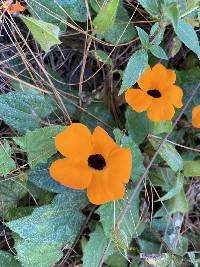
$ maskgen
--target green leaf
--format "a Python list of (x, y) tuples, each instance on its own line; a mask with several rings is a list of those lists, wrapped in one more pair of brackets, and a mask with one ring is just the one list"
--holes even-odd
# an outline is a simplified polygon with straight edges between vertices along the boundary
[(133, 165), (131, 173), (132, 181), (134, 182), (138, 180), (141, 177), (145, 170), (145, 168), (143, 164), (144, 158), (143, 160), (143, 156), (139, 148), (130, 137), (124, 137), (124, 141), (123, 139), (122, 144), (125, 147), (129, 147), (131, 150), (133, 154), (133, 157), (132, 162), (133, 160), (132, 167)]
[(115, 128), (113, 131), (113, 132), (115, 139), (116, 143), (120, 146), (121, 145), (121, 141), (123, 136), (123, 132), (118, 128)]
[[(138, 241), (140, 248), (140, 253), (151, 254), (155, 253), (154, 254), (159, 252), (160, 248), (160, 244), (152, 241), (140, 238), (139, 237)], [(146, 234), (151, 235), (153, 234), (150, 232)], [(142, 233), (145, 234), (145, 231)], [(148, 239), (148, 236), (147, 237)]]
[(171, 190), (175, 185), (176, 179), (176, 175), (170, 168), (164, 167), (159, 167), (155, 169), (152, 169), (149, 174), (150, 180), (153, 184), (155, 186), (159, 186), (163, 189), (162, 190), (167, 192)]
[[(17, 259), (21, 262), (24, 267), (31, 267), (35, 266), (40, 267), (51, 267), (60, 260), (63, 256), (62, 250), (61, 246), (57, 245), (44, 244), (38, 243), (34, 243), (30, 241), (18, 238), (15, 242), (15, 248), (17, 252)], [(14, 266), (12, 267), (16, 267), (18, 266)]]
[(143, 49), (140, 49), (131, 56), (129, 60), (124, 73), (123, 80), (119, 93), (119, 95), (121, 94), (135, 84), (140, 77), (144, 72), (147, 66), (148, 62), (148, 56), (147, 52)]
[(111, 43), (115, 45), (118, 44), (129, 42), (135, 38), (136, 36), (136, 31), (132, 24), (130, 22), (130, 18), (128, 13), (121, 2), (120, 0), (120, 2), (114, 23), (110, 29), (107, 32), (103, 33), (97, 32), (97, 37)]
[(5, 94), (0, 95), (0, 107), (1, 105), (0, 113), (0, 117), (10, 126), (16, 129), (21, 133), (27, 132), (25, 131), (31, 130), (40, 126), (41, 119), (42, 120), (53, 112), (54, 108), (50, 100), (43, 95), (28, 91), (26, 92), (12, 92)]
[(62, 185), (55, 180), (50, 176), (49, 171), (50, 164), (40, 164), (35, 167), (31, 169), (29, 169), (27, 173), (28, 177), (28, 181), (29, 181), (38, 187), (46, 191), (57, 193), (67, 193), (70, 189)]
[(136, 27), (136, 29), (138, 33), (140, 40), (142, 44), (145, 49), (148, 47), (149, 43), (149, 37), (147, 33), (141, 28), (140, 27)]
[(132, 261), (129, 266), (130, 267), (144, 267), (144, 266), (139, 259), (136, 259), (132, 260)]
[(151, 266), (158, 267), (165, 267), (169, 266), (170, 261), (171, 263), (171, 258), (169, 254), (167, 253), (160, 253), (162, 254), (153, 255), (143, 256), (143, 257), (147, 263), (151, 265)]
[(152, 224), (152, 228), (159, 232), (165, 232), (167, 228), (172, 226), (172, 222), (169, 222), (169, 214), (170, 213), (166, 212), (166, 208), (168, 212), (169, 209), (167, 205), (166, 206), (167, 202), (166, 202), (164, 207), (163, 204), (159, 210), (158, 208), (158, 210), (155, 214), (153, 218)]
[[(165, 143), (161, 148), (159, 151), (159, 155), (164, 159), (173, 171), (178, 172), (176, 171), (181, 171), (183, 168), (183, 161), (180, 155), (177, 151), (174, 146), (170, 144), (165, 142)], [(151, 143), (154, 148), (154, 149), (158, 149), (160, 143), (161, 142), (152, 137), (149, 137), (149, 139)]]
[(199, 7), (199, 0), (187, 0), (187, 4), (189, 9), (191, 9), (195, 7)]
[(27, 8), (33, 18), (41, 20), (45, 22), (54, 24), (60, 27), (63, 31), (66, 29), (67, 15), (66, 13), (63, 9), (57, 2), (58, 1), (51, 0), (45, 1), (47, 0), (40, 0), (39, 2), (35, 0), (27, 0)]
[[(171, 234), (167, 235), (166, 236), (164, 240), (170, 249), (173, 250), (173, 253), (178, 255), (183, 256), (185, 255), (188, 249), (188, 239), (181, 234), (177, 232), (177, 229), (174, 229), (174, 230)], [(176, 215), (175, 213), (174, 218)], [(176, 222), (173, 223), (176, 224)], [(173, 246), (176, 245), (175, 247)]]
[(1, 250), (0, 251), (0, 267), (22, 267), (22, 265), (15, 259), (13, 255), (5, 251)]
[[(113, 242), (116, 243), (121, 250), (126, 251), (126, 250), (132, 239), (138, 237), (143, 232), (144, 228), (144, 222), (142, 222), (139, 212), (139, 196), (140, 192), (137, 192), (137, 194), (131, 205), (130, 209), (125, 215), (120, 225), (119, 229), (114, 229), (115, 223), (114, 218), (118, 218), (118, 217), (126, 202), (127, 201), (121, 200), (115, 202), (111, 202), (103, 205), (98, 208), (96, 213), (100, 215), (100, 221), (103, 226), (104, 232), (107, 238), (112, 238)], [(123, 199), (128, 199), (130, 196), (131, 190), (128, 189), (126, 195)]]
[(163, 49), (163, 48), (157, 45), (152, 44), (151, 46), (150, 44), (150, 50), (152, 54), (156, 57), (161, 59), (168, 60), (168, 57), (166, 53)]
[(31, 32), (34, 38), (40, 45), (43, 50), (47, 53), (50, 49), (53, 46), (61, 43), (59, 39), (59, 31), (60, 31), (59, 27), (53, 24), (45, 22), (41, 20), (36, 19), (31, 17), (24, 16), (20, 16), (20, 17), (27, 27)]
[[(108, 240), (104, 233), (101, 225), (99, 224), (97, 224), (94, 232), (90, 234), (90, 238), (83, 250), (83, 267), (98, 267), (102, 256), (106, 246), (108, 242)], [(107, 254), (108, 257), (112, 252), (112, 248), (110, 248)], [(95, 252), (94, 254), (94, 250), (95, 248)]]
[(110, 29), (110, 28), (113, 24), (116, 16), (119, 3), (119, 0), (110, 0), (107, 5), (102, 8), (102, 10), (100, 10), (98, 14), (95, 18), (93, 22), (93, 24), (97, 31), (104, 33)]
[(128, 262), (124, 256), (119, 254), (113, 254), (112, 256), (111, 254), (105, 262), (106, 264), (107, 265), (111, 267), (126, 267), (128, 266)]
[(182, 2), (187, 2), (183, 4), (181, 11), (181, 18), (184, 18), (189, 19), (189, 23), (195, 27), (199, 27), (199, 4), (200, 6), (199, 0), (183, 0), (179, 3), (182, 5)]
[(0, 141), (0, 175), (5, 176), (11, 171), (15, 169), (16, 167), (15, 161), (11, 158), (12, 150), (7, 140), (5, 138), (3, 145)]
[(164, 201), (172, 198), (178, 194), (183, 188), (183, 178), (184, 178), (182, 174), (180, 173), (179, 173), (176, 178), (176, 183), (174, 187), (170, 190), (162, 197), (157, 200), (158, 201)]
[(159, 22), (157, 22), (154, 24), (153, 25), (150, 32), (150, 38), (153, 39), (152, 42), (153, 43), (151, 44), (160, 45), (161, 41), (162, 42), (164, 35), (165, 29), (164, 25), (160, 25)]
[(58, 194), (53, 200), (52, 204), (43, 206), (35, 209), (31, 215), (17, 220), (11, 221), (6, 224), (10, 229), (16, 233), (22, 238), (26, 240), (37, 244), (61, 246), (65, 245), (67, 249), (72, 245), (86, 217), (79, 211), (87, 205), (86, 197), (84, 192), (71, 190), (66, 194)]
[(177, 28), (179, 17), (179, 7), (177, 2), (176, 1), (168, 3), (164, 7), (164, 11), (165, 15), (169, 18), (173, 25), (174, 29), (178, 29)]
[(128, 131), (131, 136), (133, 140), (136, 144), (141, 144), (147, 136), (152, 130), (152, 124), (150, 120), (149, 120), (144, 112), (142, 113), (138, 113), (134, 111), (131, 110), (131, 108), (127, 108), (126, 115), (126, 126), (128, 129)]
[(27, 216), (31, 214), (34, 208), (34, 206), (29, 206), (25, 207), (19, 206), (21, 207), (10, 207), (8, 211), (6, 213), (6, 218), (8, 221), (13, 220), (15, 220), (22, 217)]
[(187, 253), (189, 244), (188, 240), (184, 235), (183, 237), (180, 233), (179, 235), (179, 238), (176, 251), (175, 250), (176, 254), (177, 254), (181, 256), (183, 256)]
[[(93, 102), (86, 106), (85, 108), (85, 112), (82, 112), (81, 116), (80, 121), (85, 124), (93, 131), (95, 127), (100, 126), (102, 126), (108, 132), (112, 132), (110, 128), (115, 126), (115, 121), (114, 123), (113, 117), (107, 105), (103, 102)], [(89, 112), (90, 114), (90, 115), (88, 114)], [(107, 125), (111, 126), (109, 127)], [(92, 113), (92, 117), (91, 115)]]
[(9, 214), (10, 209), (18, 207), (17, 206), (17, 201), (23, 197), (25, 196), (28, 191), (26, 187), (26, 176), (25, 176), (22, 174), (17, 177), (12, 178), (14, 179), (9, 179), (1, 180), (0, 183), (0, 216), (3, 216), (4, 218), (8, 218), (6, 217), (10, 215)]
[(182, 45), (182, 43), (178, 37), (176, 35), (172, 40), (171, 45), (171, 49), (170, 53), (169, 58), (173, 58), (180, 50)]
[(103, 63), (108, 64), (112, 66), (113, 64), (112, 60), (107, 53), (101, 50), (91, 50), (90, 52), (94, 55), (97, 60)]
[(184, 175), (187, 176), (196, 177), (200, 176), (200, 161), (184, 161)]
[(176, 30), (175, 28), (175, 32), (181, 41), (191, 50), (197, 55), (200, 60), (200, 47), (198, 38), (196, 32), (191, 25), (187, 23), (182, 19), (180, 19), (179, 21), (178, 19), (178, 24)]
[(86, 6), (85, 1), (81, 0), (57, 0), (56, 2), (61, 6), (70, 18), (76, 21), (82, 22), (86, 22), (88, 18), (87, 10)]
[(178, 212), (185, 214), (186, 213), (189, 211), (189, 204), (184, 191), (183, 188), (178, 194), (171, 199), (169, 200), (169, 204), (170, 208), (168, 210), (170, 211), (170, 215), (171, 214)]
[[(188, 70), (186, 70), (176, 71), (177, 75), (177, 84), (183, 89), (184, 93), (183, 102), (187, 101), (186, 100), (190, 95), (192, 90), (200, 80), (200, 69), (199, 67), (195, 67)], [(200, 101), (200, 90), (197, 91), (197, 92), (191, 101), (191, 102), (185, 112), (186, 115), (189, 121), (191, 121), (192, 114), (192, 110), (194, 106), (199, 105)]]
[(95, 0), (89, 0), (90, 5), (95, 12), (98, 13), (100, 9), (101, 10), (102, 9), (106, 2), (103, 0), (98, 0), (98, 2)]
[(155, 134), (168, 133), (172, 131), (172, 122), (170, 121), (161, 121), (163, 122), (155, 123), (153, 125), (153, 134)]
[(138, 146), (137, 145), (130, 136), (123, 136), (121, 139), (121, 143), (122, 147), (127, 147), (131, 149), (132, 155), (132, 168), (131, 175), (132, 179), (134, 182), (138, 180), (144, 172), (145, 170), (145, 168), (143, 164), (143, 156)]
[(39, 163), (45, 163), (52, 155), (56, 154), (57, 151), (55, 147), (54, 140), (55, 136), (66, 128), (66, 127), (58, 125), (54, 125), (52, 126), (36, 129), (37, 130), (27, 132), (25, 136), (21, 137), (14, 137), (13, 139), (20, 147), (22, 151), (27, 153), (28, 155), (28, 161), (30, 166), (32, 167), (38, 164)]
[(159, 17), (160, 15), (159, 1), (155, 0), (139, 0), (138, 2), (142, 5), (144, 9), (146, 9), (147, 12), (154, 17)]

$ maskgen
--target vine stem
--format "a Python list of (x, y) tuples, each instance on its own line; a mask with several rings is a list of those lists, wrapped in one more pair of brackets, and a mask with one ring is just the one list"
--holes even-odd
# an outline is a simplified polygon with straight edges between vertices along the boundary
[[(160, 144), (157, 150), (153, 156), (146, 169), (145, 170), (144, 174), (142, 175), (135, 188), (132, 192), (130, 197), (129, 200), (127, 200), (125, 205), (118, 217), (115, 224), (115, 229), (119, 229), (120, 226), (124, 217), (129, 209), (130, 209), (132, 201), (133, 201), (141, 185), (147, 176), (151, 167), (158, 155), (160, 151), (164, 144), (170, 136), (172, 132), (176, 126), (179, 121), (186, 110), (188, 106), (200, 87), (200, 81), (199, 81), (196, 87), (192, 90), (191, 94), (186, 101), (186, 102), (175, 121), (174, 122), (172, 127), (172, 131), (170, 133), (166, 134), (164, 138), (162, 139)], [(112, 242), (111, 238), (110, 238), (105, 249), (103, 254), (101, 258), (98, 266), (101, 267), (109, 250), (110, 246)]]
[[(200, 149), (193, 148), (179, 144), (170, 140), (167, 140), (165, 141), (174, 145), (182, 148), (188, 150), (193, 151), (199, 153), (200, 153)], [(151, 138), (152, 136), (153, 138), (162, 140), (162, 138), (158, 136), (150, 134), (147, 136)]]

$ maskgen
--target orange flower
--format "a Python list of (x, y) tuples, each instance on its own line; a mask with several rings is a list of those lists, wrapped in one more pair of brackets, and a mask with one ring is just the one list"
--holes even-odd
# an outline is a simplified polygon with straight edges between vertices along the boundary
[(4, 1), (2, 5), (1, 4), (0, 9), (4, 9), (8, 12), (7, 13), (11, 15), (12, 14), (17, 12), (21, 12), (25, 10), (26, 8), (17, 1), (16, 1), (15, 5), (14, 3), (13, 5), (11, 0), (8, 0)]
[(55, 144), (58, 151), (66, 158), (57, 160), (50, 165), (50, 174), (52, 177), (63, 185), (75, 189), (87, 189), (87, 194), (91, 203), (99, 205), (111, 201), (123, 198), (125, 192), (125, 188), (124, 184), (129, 182), (132, 162), (132, 156), (129, 148), (120, 148), (107, 133), (105, 130), (100, 127), (96, 127), (92, 135), (90, 131), (86, 126), (80, 123), (73, 123), (62, 132), (57, 135), (55, 139)]
[(182, 108), (182, 99), (183, 93), (182, 89), (175, 85), (174, 84), (176, 80), (176, 75), (174, 71), (166, 69), (162, 64), (156, 64), (152, 69), (148, 66), (144, 73), (141, 77), (137, 82), (140, 88), (140, 89), (131, 88), (126, 91), (125, 96), (126, 101), (136, 112), (140, 112), (147, 111), (147, 115), (149, 119), (155, 122), (158, 122), (166, 120), (171, 120), (175, 112), (174, 107), (178, 108)]
[(199, 105), (195, 107), (194, 107), (192, 111), (192, 123), (193, 127), (198, 128), (200, 128), (200, 105)]

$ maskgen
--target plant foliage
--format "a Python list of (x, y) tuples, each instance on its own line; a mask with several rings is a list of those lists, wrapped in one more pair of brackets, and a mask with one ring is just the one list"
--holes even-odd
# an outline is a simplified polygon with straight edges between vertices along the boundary
[[(71, 266), (98, 267), (106, 265), (110, 267), (175, 266), (200, 266), (199, 246), (200, 146), (200, 137), (199, 128), (194, 128), (192, 111), (194, 107), (200, 105), (200, 47), (199, 42), (200, 8), (199, 0), (143, 0), (133, 1), (111, 0), (41, 0), (11, 1), (1, 0), (0, 5), (1, 26), (0, 31), (1, 42), (0, 49), (0, 236), (0, 267), (34, 267)], [(73, 122), (83, 123), (92, 131), (98, 126), (103, 127), (121, 148), (129, 148), (132, 155), (132, 165), (130, 181), (124, 186), (125, 192), (123, 199), (96, 206), (88, 202), (85, 188), (80, 190), (68, 188), (52, 178), (49, 170), (53, 161), (66, 157), (57, 151), (54, 138)], [(139, 97), (132, 100), (142, 105), (141, 112), (137, 112), (127, 105), (124, 95), (130, 88), (139, 89), (139, 80), (149, 65), (153, 68), (158, 62), (176, 73), (176, 79), (173, 84), (183, 89), (183, 107), (176, 111), (172, 120), (157, 122), (150, 121), (145, 111), (146, 103), (141, 103)], [(152, 88), (147, 88), (150, 83), (148, 77), (142, 80), (145, 93), (156, 104), (157, 99), (151, 95), (158, 85), (151, 84)], [(175, 74), (171, 71), (169, 76), (164, 77), (158, 73), (159, 87), (168, 84)], [(16, 5), (22, 5), (23, 12), (17, 10)], [(66, 174), (70, 179), (72, 172), (67, 169)], [(173, 95), (168, 96), (175, 107)], [(118, 167), (122, 168), (125, 162), (120, 162)], [(117, 184), (113, 176), (113, 187)]]

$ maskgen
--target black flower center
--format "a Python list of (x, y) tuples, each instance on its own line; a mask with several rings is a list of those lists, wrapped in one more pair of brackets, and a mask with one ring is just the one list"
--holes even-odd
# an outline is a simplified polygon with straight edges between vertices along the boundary
[(147, 93), (148, 94), (153, 97), (156, 98), (160, 98), (161, 96), (161, 94), (159, 90), (155, 89), (151, 90), (148, 90)]
[(103, 170), (106, 165), (106, 162), (104, 158), (101, 154), (92, 154), (94, 155), (90, 155), (88, 158), (88, 163), (89, 167), (94, 168), (96, 170)]

